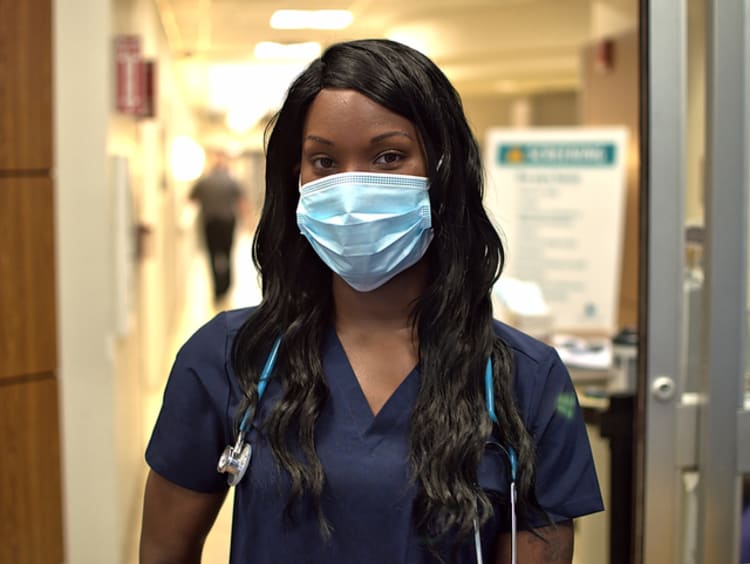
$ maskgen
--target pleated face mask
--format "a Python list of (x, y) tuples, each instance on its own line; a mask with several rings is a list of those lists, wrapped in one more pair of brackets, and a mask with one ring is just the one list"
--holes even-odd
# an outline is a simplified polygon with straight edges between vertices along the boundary
[(428, 179), (424, 177), (378, 173), (353, 172), (330, 175), (301, 186), (299, 203), (297, 209), (297, 222), (301, 231), (323, 262), (355, 289), (361, 292), (371, 291), (381, 286), (398, 274), (418, 262), (424, 255), (433, 237), (428, 186)]

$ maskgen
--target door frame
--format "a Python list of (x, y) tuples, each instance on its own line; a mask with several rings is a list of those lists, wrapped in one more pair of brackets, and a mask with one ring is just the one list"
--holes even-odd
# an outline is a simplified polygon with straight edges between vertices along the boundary
[(743, 405), (747, 334), (748, 154), (747, 64), (748, 0), (706, 0), (705, 34), (706, 38), (705, 217), (703, 308), (704, 348), (697, 402), (686, 406), (683, 383), (686, 367), (684, 284), (684, 227), (687, 15), (686, 0), (642, 1), (642, 163), (644, 184), (642, 202), (643, 225), (641, 247), (644, 270), (641, 280), (641, 347), (636, 459), (636, 523), (635, 554), (646, 564), (680, 562), (683, 539), (682, 470), (693, 465), (699, 476), (695, 550), (688, 560), (701, 564), (739, 561), (740, 474), (749, 447), (738, 442), (738, 427), (748, 421)]

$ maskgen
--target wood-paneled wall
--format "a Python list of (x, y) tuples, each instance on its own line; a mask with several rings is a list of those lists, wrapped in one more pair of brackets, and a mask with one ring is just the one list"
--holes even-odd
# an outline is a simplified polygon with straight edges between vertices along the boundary
[(0, 477), (0, 562), (10, 564), (36, 563), (41, 564), (55, 564), (63, 561), (62, 538), (62, 513), (60, 491), (60, 453), (58, 435), (57, 381), (51, 372), (35, 376), (4, 380), (0, 386), (0, 449), (3, 459)]
[(0, 263), (0, 327), (0, 379), (56, 372), (56, 336), (54, 238), (53, 228), (54, 222), (52, 183), (49, 177), (0, 177)]
[(51, 0), (0, 0), (0, 563), (27, 564), (55, 564), (63, 561), (60, 446), (58, 406), (54, 217), (52, 104)]
[(5, 174), (9, 171), (21, 171), (48, 172), (52, 167), (52, 131), (51, 126), (52, 108), (51, 0), (0, 0), (0, 174)]

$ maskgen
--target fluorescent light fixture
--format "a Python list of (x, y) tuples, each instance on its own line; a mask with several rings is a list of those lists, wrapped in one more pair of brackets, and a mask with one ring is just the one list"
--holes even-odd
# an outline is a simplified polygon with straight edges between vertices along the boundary
[(305, 29), (328, 30), (339, 30), (348, 27), (353, 22), (353, 14), (347, 10), (278, 10), (271, 15), (270, 26), (275, 29)]
[(285, 44), (274, 42), (264, 41), (257, 44), (254, 49), (254, 55), (257, 59), (266, 60), (310, 60), (314, 59), (320, 55), (322, 51), (321, 43), (315, 42), (310, 42)]

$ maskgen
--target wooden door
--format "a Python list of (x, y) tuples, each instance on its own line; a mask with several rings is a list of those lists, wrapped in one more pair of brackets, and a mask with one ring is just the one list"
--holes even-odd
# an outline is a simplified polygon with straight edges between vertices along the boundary
[(52, 99), (51, 0), (0, 0), (0, 516), (0, 562), (45, 564), (63, 562), (63, 549), (57, 371), (54, 227), (54, 190), (52, 178)]

